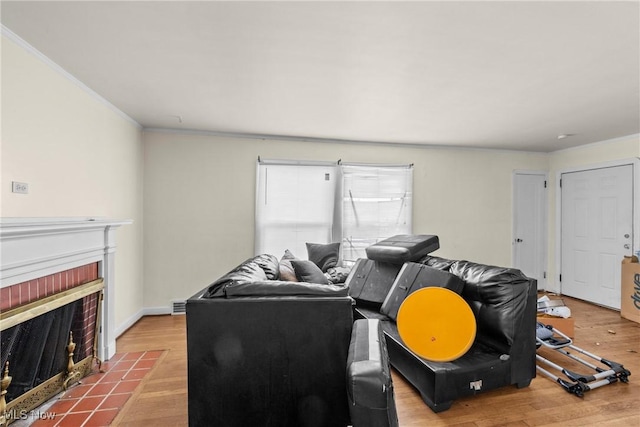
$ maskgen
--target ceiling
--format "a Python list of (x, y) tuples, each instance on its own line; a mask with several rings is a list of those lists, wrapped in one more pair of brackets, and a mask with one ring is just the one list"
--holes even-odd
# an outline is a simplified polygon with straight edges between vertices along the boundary
[[(146, 128), (161, 128), (302, 138), (508, 149), (545, 152), (640, 133), (640, 10), (638, 1), (497, 2), (483, 1), (455, 2), (283, 2), (147, 1), (133, 2), (93, 1), (1, 1), (1, 21), (4, 26)], [(558, 134), (572, 134), (570, 138), (558, 139)]]

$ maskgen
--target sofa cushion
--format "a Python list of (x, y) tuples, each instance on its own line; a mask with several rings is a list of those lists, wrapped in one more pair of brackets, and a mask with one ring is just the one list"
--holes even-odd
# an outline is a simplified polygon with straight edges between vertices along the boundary
[(385, 339), (379, 321), (374, 319), (359, 319), (354, 322), (347, 361), (347, 386), (352, 426), (398, 427), (397, 413), (394, 398), (393, 385)]
[(527, 303), (529, 280), (520, 270), (479, 264), (466, 261), (457, 261), (451, 265), (450, 272), (463, 279), (465, 283), (462, 295), (472, 308), (477, 321), (478, 330), (477, 337), (485, 343), (507, 354), (514, 341), (518, 326), (517, 321), (525, 310)]
[(292, 282), (297, 282), (298, 280), (293, 269), (293, 268), (290, 263), (280, 263), (279, 268), (279, 270), (280, 280)]
[(336, 243), (323, 244), (313, 243), (306, 243), (308, 258), (311, 261), (319, 267), (324, 274), (328, 269), (337, 265), (339, 257), (340, 243)]
[(384, 301), (401, 267), (400, 265), (381, 262), (368, 259), (360, 258), (356, 262), (349, 275), (345, 283), (349, 286), (349, 295), (355, 299), (359, 305), (364, 304), (379, 309), (381, 305)]
[(252, 259), (262, 268), (265, 273), (268, 280), (277, 280), (279, 277), (279, 263), (276, 258), (272, 255), (268, 254), (260, 254)]
[(458, 294), (462, 293), (464, 286), (463, 280), (447, 271), (440, 270), (417, 263), (408, 262), (404, 264), (397, 276), (379, 311), (392, 319), (397, 321), (398, 310), (408, 295), (422, 288), (429, 287), (442, 287), (447, 288)]
[(291, 263), (294, 269), (297, 279), (301, 282), (305, 282), (323, 284), (327, 285), (330, 281), (327, 278), (317, 265), (311, 261), (307, 260), (291, 260)]
[(439, 238), (435, 235), (396, 235), (369, 246), (365, 249), (368, 259), (401, 265), (406, 262), (416, 261), (439, 248)]
[(232, 270), (221, 277), (209, 286), (207, 292), (203, 295), (205, 298), (224, 297), (225, 295), (224, 290), (226, 286), (233, 284), (244, 283), (254, 281), (261, 281), (268, 280), (268, 277), (263, 266), (269, 265), (269, 271), (274, 271), (279, 262), (276, 257), (272, 255), (259, 255), (245, 261)]
[(295, 272), (290, 260), (297, 259), (294, 254), (287, 249), (284, 254), (280, 260), (279, 265), (279, 272), (280, 280), (290, 281), (294, 282), (298, 281), (297, 276), (296, 278)]

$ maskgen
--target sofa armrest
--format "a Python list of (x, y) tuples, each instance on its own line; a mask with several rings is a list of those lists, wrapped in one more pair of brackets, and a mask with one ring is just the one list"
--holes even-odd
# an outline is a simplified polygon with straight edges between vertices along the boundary
[(205, 298), (194, 296), (186, 303), (188, 374), (188, 409), (190, 425), (216, 425), (234, 427), (257, 426), (299, 427), (310, 419), (321, 420), (320, 425), (346, 426), (350, 420), (345, 380), (345, 369), (352, 326), (352, 299), (348, 297), (299, 297), (291, 296), (277, 297)]

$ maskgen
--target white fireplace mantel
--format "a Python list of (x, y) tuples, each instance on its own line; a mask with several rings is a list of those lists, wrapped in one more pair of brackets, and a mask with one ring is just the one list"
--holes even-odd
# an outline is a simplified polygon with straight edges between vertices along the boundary
[(3, 288), (91, 263), (98, 262), (100, 275), (104, 281), (104, 305), (102, 311), (102, 329), (98, 341), (98, 357), (106, 361), (115, 354), (115, 302), (114, 298), (115, 270), (115, 231), (119, 226), (131, 224), (133, 220), (115, 220), (100, 218), (0, 218), (0, 287)]

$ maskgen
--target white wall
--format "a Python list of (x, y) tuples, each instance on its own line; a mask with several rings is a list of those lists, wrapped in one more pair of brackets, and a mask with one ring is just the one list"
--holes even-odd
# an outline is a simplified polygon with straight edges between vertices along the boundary
[[(132, 219), (135, 223), (119, 228), (117, 232), (116, 273), (116, 327), (122, 329), (141, 312), (143, 300), (142, 236), (143, 228), (142, 202), (143, 176), (143, 150), (140, 127), (103, 103), (29, 51), (3, 35), (1, 56), (2, 88), (1, 135), (2, 139), (0, 213), (1, 217), (103, 217), (117, 219)], [(28, 182), (29, 194), (15, 194), (11, 192), (11, 181)]]
[(162, 311), (172, 299), (185, 299), (209, 284), (243, 260), (253, 255), (254, 237), (255, 174), (257, 157), (283, 159), (323, 160), (386, 163), (414, 163), (414, 233), (439, 234), (442, 248), (434, 254), (501, 265), (511, 265), (511, 217), (512, 171), (516, 169), (547, 170), (548, 156), (544, 154), (485, 150), (471, 150), (378, 145), (263, 140), (180, 133), (144, 132), (145, 162), (144, 222), (145, 226), (145, 306)]

